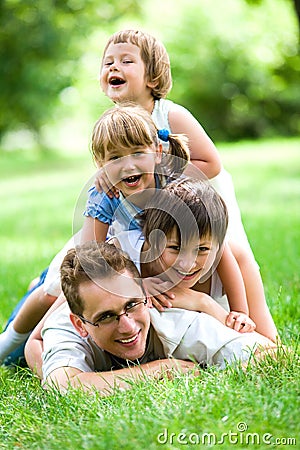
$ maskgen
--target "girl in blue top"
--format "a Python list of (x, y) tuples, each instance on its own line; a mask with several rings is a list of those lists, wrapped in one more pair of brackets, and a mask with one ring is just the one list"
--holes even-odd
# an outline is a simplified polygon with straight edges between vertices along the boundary
[[(189, 153), (185, 136), (181, 135), (174, 135), (157, 129), (149, 113), (138, 105), (126, 105), (124, 106), (117, 106), (104, 113), (95, 125), (92, 137), (92, 153), (96, 164), (119, 192), (119, 196), (109, 196), (104, 192), (99, 193), (94, 186), (90, 189), (81, 238), (83, 242), (90, 240), (105, 241), (108, 234), (109, 227), (116, 221), (122, 230), (135, 229), (140, 227), (133, 216), (140, 213), (153, 190), (162, 188), (170, 178), (175, 178), (181, 175), (189, 160)], [(164, 138), (169, 144), (168, 150), (164, 152), (158, 136)]]

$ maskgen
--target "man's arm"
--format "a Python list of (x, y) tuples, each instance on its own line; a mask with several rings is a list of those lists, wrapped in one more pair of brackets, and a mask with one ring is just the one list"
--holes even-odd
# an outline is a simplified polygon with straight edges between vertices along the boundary
[(171, 377), (173, 372), (185, 373), (190, 372), (197, 376), (200, 372), (196, 370), (196, 366), (193, 362), (174, 359), (162, 359), (143, 364), (113, 371), (95, 372), (83, 372), (78, 369), (70, 367), (63, 367), (53, 370), (51, 374), (47, 377), (44, 387), (47, 388), (53, 385), (62, 391), (66, 391), (69, 387), (80, 388), (86, 391), (93, 389), (97, 390), (104, 396), (112, 395), (115, 388), (122, 389), (127, 389), (132, 386), (132, 382), (144, 379), (150, 377), (160, 379), (164, 376)]

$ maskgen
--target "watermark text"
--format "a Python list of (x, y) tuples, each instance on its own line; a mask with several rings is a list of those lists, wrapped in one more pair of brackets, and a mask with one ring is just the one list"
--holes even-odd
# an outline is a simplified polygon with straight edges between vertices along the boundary
[(209, 446), (226, 444), (239, 445), (265, 445), (276, 446), (280, 445), (285, 446), (296, 446), (297, 442), (295, 437), (277, 437), (268, 432), (264, 433), (250, 432), (248, 430), (248, 425), (244, 422), (239, 422), (236, 426), (236, 430), (230, 430), (219, 435), (215, 433), (207, 432), (198, 433), (194, 432), (188, 433), (182, 431), (177, 433), (171, 432), (166, 428), (157, 435), (157, 442), (162, 445), (166, 444), (173, 445), (205, 445)]

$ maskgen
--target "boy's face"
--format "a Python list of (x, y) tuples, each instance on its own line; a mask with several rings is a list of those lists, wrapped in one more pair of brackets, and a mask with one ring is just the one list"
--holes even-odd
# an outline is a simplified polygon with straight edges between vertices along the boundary
[(145, 77), (145, 65), (141, 58), (139, 46), (128, 43), (109, 44), (103, 59), (102, 66), (100, 72), (100, 84), (103, 91), (113, 102), (118, 103), (129, 101), (143, 105), (151, 96), (151, 88)]
[(166, 242), (165, 247), (160, 256), (155, 263), (157, 266), (157, 272), (162, 273), (175, 285), (186, 288), (192, 288), (200, 279), (200, 283), (211, 268), (216, 258), (218, 247), (212, 240), (210, 236), (199, 237), (190, 239), (187, 245), (181, 247), (177, 230), (175, 228), (166, 238)]
[[(115, 319), (109, 323), (105, 323), (107, 319), (102, 322), (98, 322), (100, 326), (95, 326), (86, 322), (82, 322), (78, 316), (71, 314), (72, 323), (82, 336), (85, 337), (89, 334), (97, 345), (102, 349), (122, 359), (134, 360), (143, 356), (145, 352), (147, 339), (150, 323), (150, 318), (147, 306), (141, 303), (127, 315), (122, 315), (119, 320)], [(123, 314), (125, 307), (130, 307), (136, 302), (141, 302), (145, 300), (144, 294), (141, 288), (128, 271), (121, 274), (116, 274), (113, 278), (84, 283), (79, 288), (79, 292), (85, 306), (82, 315), (87, 320), (94, 323), (111, 314)]]
[(121, 191), (125, 197), (127, 197), (133, 194), (144, 191), (146, 189), (155, 188), (155, 180), (154, 176), (155, 166), (161, 161), (161, 145), (156, 149), (147, 147), (143, 148), (117, 149), (113, 150), (106, 154), (103, 163), (105, 172), (111, 184)]

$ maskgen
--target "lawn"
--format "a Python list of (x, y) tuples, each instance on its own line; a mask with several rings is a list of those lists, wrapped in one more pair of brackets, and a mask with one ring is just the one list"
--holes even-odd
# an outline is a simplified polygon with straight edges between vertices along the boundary
[[(114, 396), (102, 399), (97, 393), (86, 394), (75, 390), (63, 396), (56, 391), (46, 392), (42, 390), (37, 379), (26, 369), (12, 370), (0, 367), (0, 448), (7, 449), (19, 448), (32, 450), (79, 449), (170, 449), (206, 447), (231, 448), (299, 448), (299, 385), (300, 373), (298, 353), (300, 283), (299, 279), (300, 241), (300, 139), (279, 139), (275, 140), (218, 145), (224, 164), (232, 175), (246, 230), (261, 271), (270, 308), (283, 341), (292, 350), (288, 353), (280, 352), (279, 361), (254, 366), (245, 372), (229, 368), (221, 372), (211, 368), (196, 378), (178, 376), (158, 382), (142, 380), (126, 392), (116, 391)], [(94, 172), (89, 154), (72, 157), (62, 155), (13, 152), (9, 154), (0, 154), (0, 199), (1, 203), (0, 268), (0, 327), (4, 326), (11, 310), (26, 289), (28, 284), (50, 261), (80, 223), (81, 195)]]

